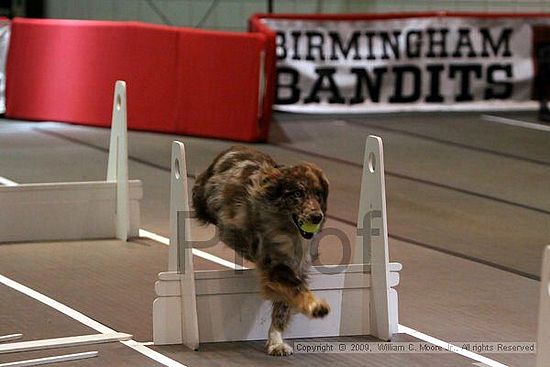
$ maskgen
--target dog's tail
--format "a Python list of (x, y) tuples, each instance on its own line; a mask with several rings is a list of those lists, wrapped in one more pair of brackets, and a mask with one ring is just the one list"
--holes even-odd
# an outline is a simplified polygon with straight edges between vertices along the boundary
[(192, 201), (195, 212), (195, 218), (204, 224), (210, 223), (216, 225), (217, 221), (216, 217), (209, 212), (208, 208), (207, 197), (206, 193), (205, 186), (212, 173), (211, 166), (206, 171), (202, 173), (197, 177), (194, 185), (192, 191)]

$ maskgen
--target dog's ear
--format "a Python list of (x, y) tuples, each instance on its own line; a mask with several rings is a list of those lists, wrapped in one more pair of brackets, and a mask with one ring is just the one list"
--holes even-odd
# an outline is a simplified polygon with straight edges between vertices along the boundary
[(325, 174), (321, 171), (319, 171), (319, 178), (321, 185), (323, 193), (324, 200), (327, 201), (329, 192), (329, 183), (328, 179)]
[(270, 167), (269, 169), (262, 171), (260, 181), (260, 186), (264, 187), (265, 186), (281, 178), (283, 174), (280, 169), (279, 167)]
[(318, 180), (318, 185), (316, 189), (321, 200), (321, 205), (323, 212), (326, 212), (328, 198), (329, 192), (329, 183), (328, 179), (320, 167), (313, 163), (309, 162), (305, 162), (304, 165), (308, 167), (316, 176)]
[(273, 167), (263, 173), (260, 179), (260, 189), (264, 197), (271, 201), (276, 200), (281, 197), (284, 191), (284, 182), (283, 174), (278, 167)]

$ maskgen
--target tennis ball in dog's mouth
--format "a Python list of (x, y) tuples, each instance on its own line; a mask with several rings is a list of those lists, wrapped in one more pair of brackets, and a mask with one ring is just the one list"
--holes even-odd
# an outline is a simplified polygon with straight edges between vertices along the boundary
[(320, 228), (320, 222), (319, 224), (307, 223), (307, 222), (300, 225), (300, 229), (307, 233), (315, 233), (319, 232)]

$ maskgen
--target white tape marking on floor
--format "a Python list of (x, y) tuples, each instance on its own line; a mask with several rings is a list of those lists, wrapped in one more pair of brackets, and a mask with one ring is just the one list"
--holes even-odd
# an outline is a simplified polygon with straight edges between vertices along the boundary
[(132, 335), (123, 333), (102, 333), (100, 334), (85, 335), (48, 339), (33, 340), (13, 343), (9, 343), (0, 345), (0, 354), (19, 352), (23, 352), (56, 348), (80, 346), (85, 345), (105, 343), (116, 341), (124, 341), (132, 339)]
[(492, 122), (504, 124), (512, 126), (526, 128), (543, 131), (550, 132), (550, 126), (541, 124), (527, 122), (519, 120), (507, 118), (491, 115), (481, 115), (481, 119)]
[(97, 357), (98, 353), (97, 351), (89, 351), (91, 352), (86, 352), (54, 356), (35, 359), (18, 361), (6, 363), (1, 363), (0, 367), (25, 367), (56, 363), (68, 361), (72, 361), (90, 358)]
[(0, 185), (9, 186), (16, 186), (19, 185), (15, 182), (4, 177), (0, 176)]
[[(116, 331), (69, 307), (55, 300), (32, 289), (0, 274), (0, 283), (5, 285), (55, 309), (60, 312), (85, 325), (101, 333), (114, 333)], [(154, 360), (168, 367), (188, 367), (184, 365), (149, 348), (148, 348), (133, 340), (121, 341), (121, 343), (133, 349), (149, 358)]]
[[(234, 263), (230, 261), (221, 258), (201, 250), (195, 248), (192, 250), (194, 255), (226, 267), (236, 270), (244, 270), (249, 268)], [(169, 239), (155, 233), (148, 231), (144, 229), (139, 229), (139, 236), (151, 239), (169, 246)]]
[(186, 367), (186, 366), (164, 355), (149, 348), (138, 342), (131, 340), (132, 341), (122, 342), (131, 348), (164, 365), (168, 367)]
[(110, 333), (115, 333), (116, 331), (100, 323), (77, 311), (53, 299), (2, 275), (0, 275), (0, 283), (1, 283), (26, 295), (50, 307), (55, 309), (64, 314), (101, 333), (107, 334)]
[(20, 339), (22, 336), (22, 334), (18, 333), (14, 334), (12, 334), (1, 336), (0, 337), (0, 343), (15, 340)]
[(449, 351), (463, 356), (481, 363), (486, 365), (489, 367), (509, 367), (506, 365), (496, 361), (472, 352), (463, 349), (457, 346), (451, 344), (442, 340), (435, 338), (411, 328), (398, 324), (398, 333), (404, 333), (429, 343), (440, 347)]

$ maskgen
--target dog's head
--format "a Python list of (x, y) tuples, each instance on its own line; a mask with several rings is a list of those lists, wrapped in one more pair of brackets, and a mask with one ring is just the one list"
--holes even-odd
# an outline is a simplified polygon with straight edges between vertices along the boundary
[(285, 216), (294, 223), (301, 236), (306, 239), (312, 238), (315, 232), (319, 231), (325, 220), (325, 215), (327, 208), (327, 201), (329, 189), (328, 180), (319, 167), (311, 163), (304, 163), (299, 165), (278, 167), (264, 178), (263, 182), (264, 194), (270, 206), (277, 211), (280, 215)]

